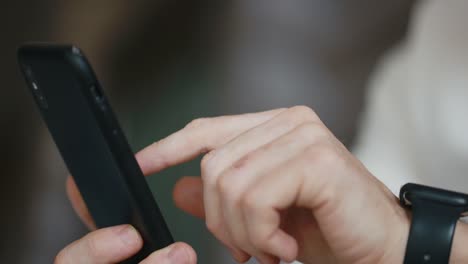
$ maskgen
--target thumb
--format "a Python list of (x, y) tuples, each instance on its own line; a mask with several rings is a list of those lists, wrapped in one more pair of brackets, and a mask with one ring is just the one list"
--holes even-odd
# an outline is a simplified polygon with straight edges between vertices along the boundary
[(143, 244), (141, 237), (133, 227), (129, 225), (123, 225), (100, 229), (91, 233), (69, 245), (58, 254), (55, 261), (56, 264), (64, 264), (83, 263), (98, 264), (115, 263), (120, 262), (128, 258), (137, 253)]
[(153, 253), (139, 264), (196, 264), (197, 260), (197, 256), (193, 248), (186, 244), (182, 242), (178, 242), (163, 249), (157, 251)]
[(202, 181), (200, 177), (182, 177), (176, 184), (173, 191), (173, 197), (176, 205), (182, 210), (192, 215), (203, 219), (205, 216), (203, 200), (203, 185)]

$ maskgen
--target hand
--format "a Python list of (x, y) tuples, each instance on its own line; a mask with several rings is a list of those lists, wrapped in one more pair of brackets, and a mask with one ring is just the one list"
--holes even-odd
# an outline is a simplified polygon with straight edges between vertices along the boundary
[[(98, 230), (90, 233), (81, 239), (74, 242), (61, 251), (57, 256), (55, 262), (57, 264), (68, 264), (81, 263), (96, 264), (117, 263), (125, 260), (138, 252), (141, 248), (143, 244), (142, 239), (134, 228), (128, 225), (122, 225)], [(191, 247), (183, 243), (177, 243), (165, 248), (157, 251), (153, 253), (140, 263), (144, 264), (196, 264), (196, 255)]]
[[(402, 263), (409, 226), (409, 220), (405, 211), (399, 205), (396, 197), (365, 168), (332, 134), (313, 111), (305, 107), (294, 107), (255, 114), (203, 119), (196, 120), (180, 131), (150, 146), (137, 155), (143, 170), (152, 173), (188, 160), (202, 153), (206, 153), (201, 165), (206, 223), (213, 234), (230, 248), (237, 260), (245, 262), (251, 254), (264, 263), (277, 263), (279, 258), (288, 261), (299, 260), (309, 263)], [(175, 197), (181, 207), (189, 210), (186, 200), (181, 199), (187, 180), (182, 180), (176, 188)]]
[[(363, 166), (332, 134), (313, 111), (306, 107), (295, 107), (288, 109), (280, 109), (261, 113), (201, 119), (193, 121), (183, 129), (141, 151), (137, 157), (144, 174), (151, 174), (194, 158), (201, 154), (206, 154), (201, 163), (202, 178), (184, 178), (178, 182), (174, 191), (174, 198), (179, 207), (196, 216), (205, 217), (208, 229), (229, 248), (238, 261), (244, 262), (254, 255), (261, 263), (278, 263), (279, 259), (290, 261), (297, 259), (306, 263), (402, 263), (409, 226), (408, 216), (398, 203), (396, 197)], [(85, 208), (73, 184), (69, 184), (70, 197), (82, 218), (89, 221)]]

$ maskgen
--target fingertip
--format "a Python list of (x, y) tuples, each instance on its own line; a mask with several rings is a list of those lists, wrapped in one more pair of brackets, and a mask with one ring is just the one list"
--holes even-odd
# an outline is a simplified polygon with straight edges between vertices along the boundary
[(190, 176), (185, 176), (177, 180), (177, 181), (174, 187), (173, 194), (174, 196), (178, 196), (183, 197), (186, 192), (187, 188), (191, 188), (195, 187), (197, 188), (201, 188), (202, 186), (201, 178), (200, 177)]
[(167, 160), (168, 154), (170, 158), (171, 156), (166, 151), (163, 143), (167, 141), (166, 139), (163, 139), (153, 143), (142, 149), (135, 154), (135, 157), (140, 168), (144, 175), (147, 176), (158, 172), (172, 165), (175, 165), (173, 161)]
[(112, 229), (124, 245), (130, 247), (129, 250), (134, 251), (138, 251), (143, 245), (143, 240), (139, 233), (138, 232), (133, 226), (129, 225), (122, 225), (112, 228)]
[(153, 145), (151, 145), (146, 148), (141, 150), (137, 153), (135, 155), (135, 159), (136, 159), (139, 166), (144, 175), (146, 176), (150, 170), (151, 166), (152, 168), (152, 163), (150, 158), (146, 156), (148, 156), (146, 149), (152, 146)]
[(69, 263), (69, 260), (77, 260), (81, 263), (117, 263), (129, 258), (140, 250), (143, 244), (141, 237), (135, 229), (128, 225), (121, 225), (100, 229), (90, 233), (69, 245), (58, 254), (57, 259), (58, 259), (57, 263)]
[(114, 226), (97, 230), (89, 234), (94, 238), (90, 238), (89, 241), (95, 240), (94, 247), (99, 247), (98, 251), (102, 254), (106, 256), (113, 256), (117, 259), (122, 259), (127, 258), (133, 255), (139, 251), (143, 246), (143, 240), (139, 233), (133, 226), (126, 224), (122, 225)]
[(176, 242), (176, 243), (172, 245), (170, 250), (168, 254), (169, 259), (174, 260), (174, 261), (170, 263), (181, 263), (196, 264), (197, 262), (197, 255), (193, 248), (187, 244), (183, 242)]
[(68, 176), (66, 182), (66, 192), (70, 202), (73, 208), (83, 223), (91, 230), (96, 230), (96, 226), (82, 197), (80, 193), (72, 176)]
[(205, 214), (204, 215), (203, 192), (203, 184), (200, 177), (184, 177), (179, 180), (176, 183), (173, 190), (173, 198), (175, 203), (177, 207), (186, 212), (190, 214), (199, 218), (204, 218)]
[(73, 178), (69, 175), (68, 174), (66, 181), (66, 186), (67, 190), (73, 186), (74, 185)]
[(69, 198), (72, 202), (80, 195), (76, 185), (73, 178), (71, 176), (67, 176), (65, 187), (66, 187), (66, 192)]
[(244, 263), (250, 260), (251, 258), (251, 256), (245, 252), (239, 249), (233, 247), (229, 245), (225, 245), (225, 246), (230, 253), (233, 259), (238, 263)]
[(240, 263), (244, 263), (248, 262), (251, 258), (251, 256), (244, 252), (231, 252), (231, 254), (236, 262)]
[(167, 247), (154, 252), (144, 260), (140, 264), (164, 263), (172, 263), (177, 264), (181, 263), (192, 264), (197, 264), (197, 255), (192, 247), (187, 244), (183, 242), (177, 242)]
[(296, 240), (291, 236), (282, 230), (278, 230), (274, 236), (270, 239), (269, 244), (270, 252), (271, 254), (280, 258), (284, 261), (288, 262), (292, 262), (296, 260), (298, 255), (298, 245)]

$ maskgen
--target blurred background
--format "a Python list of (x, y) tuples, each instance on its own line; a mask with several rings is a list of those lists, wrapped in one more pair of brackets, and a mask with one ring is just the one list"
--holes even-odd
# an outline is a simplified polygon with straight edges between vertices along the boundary
[[(51, 263), (60, 249), (88, 232), (73, 212), (66, 197), (64, 185), (67, 171), (50, 138), (17, 69), (15, 54), (18, 44), (27, 41), (50, 41), (76, 44), (86, 53), (102, 82), (135, 151), (182, 127), (193, 118), (258, 111), (301, 104), (312, 106), (337, 136), (349, 147), (352, 143), (365, 96), (366, 82), (378, 58), (404, 36), (413, 1), (360, 0), (356, 1), (320, 0), (314, 1), (248, 0), (226, 1), (202, 0), (183, 1), (177, 0), (133, 0), (66, 1), (62, 0), (20, 0), (3, 2), (0, 12), (0, 92), (1, 152), (0, 167), (2, 180), (0, 193), (1, 225), (4, 231), (0, 244), (0, 257), (4, 263)], [(172, 187), (179, 177), (185, 175), (199, 175), (199, 164), (195, 161), (147, 178), (176, 239), (190, 243), (198, 251), (200, 263), (230, 263), (230, 258), (206, 230), (204, 223), (187, 215), (175, 208), (171, 198)]]

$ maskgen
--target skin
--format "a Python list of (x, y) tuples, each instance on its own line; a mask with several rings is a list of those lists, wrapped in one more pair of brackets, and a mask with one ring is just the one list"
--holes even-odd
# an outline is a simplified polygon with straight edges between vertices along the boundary
[[(262, 263), (269, 264), (279, 263), (280, 259), (290, 262), (296, 260), (306, 263), (402, 263), (410, 224), (410, 214), (400, 207), (397, 198), (352, 155), (333, 135), (311, 109), (301, 106), (251, 114), (199, 119), (195, 120), (179, 131), (149, 146), (136, 155), (144, 174), (152, 174), (203, 155), (201, 166), (201, 177), (184, 177), (174, 187), (174, 198), (177, 205), (183, 210), (206, 221), (207, 228), (227, 247), (238, 262), (245, 262), (253, 256)], [(102, 229), (91, 233), (82, 239), (70, 245), (59, 254), (57, 263), (79, 263), (80, 255), (90, 256), (88, 263), (114, 263), (117, 257), (127, 257), (141, 248), (141, 241), (125, 248), (109, 238), (116, 233)], [(174, 262), (168, 260), (170, 248), (155, 253), (144, 263), (196, 263), (196, 254), (187, 244), (178, 243), (173, 245), (181, 257)], [(71, 177), (67, 184), (68, 193), (74, 207), (85, 223), (93, 229), (92, 220)], [(451, 263), (465, 263), (467, 259), (461, 248), (467, 236), (466, 225), (459, 223), (452, 252)]]

